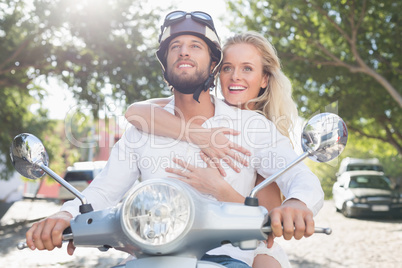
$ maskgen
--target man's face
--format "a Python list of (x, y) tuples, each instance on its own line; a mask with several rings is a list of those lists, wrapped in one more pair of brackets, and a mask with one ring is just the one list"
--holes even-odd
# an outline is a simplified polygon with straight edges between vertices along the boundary
[(211, 59), (208, 46), (202, 39), (192, 35), (182, 35), (173, 39), (168, 46), (167, 61), (167, 73), (169, 81), (174, 87), (187, 88), (192, 88), (201, 84), (206, 80), (211, 71)]

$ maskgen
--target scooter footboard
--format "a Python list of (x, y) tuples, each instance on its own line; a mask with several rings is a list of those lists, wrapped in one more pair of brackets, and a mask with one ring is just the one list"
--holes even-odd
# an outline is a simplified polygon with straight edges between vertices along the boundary
[(128, 262), (125, 264), (112, 267), (115, 268), (151, 268), (149, 267), (156, 268), (223, 268), (225, 267), (219, 264), (206, 261), (200, 261), (195, 258), (186, 257), (168, 256), (156, 256), (154, 257), (149, 257), (140, 259), (136, 259)]

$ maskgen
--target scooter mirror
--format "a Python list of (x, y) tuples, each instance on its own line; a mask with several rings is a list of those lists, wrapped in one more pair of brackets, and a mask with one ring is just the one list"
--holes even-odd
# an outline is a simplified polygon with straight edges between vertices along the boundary
[(337, 157), (345, 148), (347, 141), (348, 133), (346, 125), (342, 119), (337, 115), (330, 113), (323, 113), (315, 116), (310, 119), (304, 128), (302, 135), (302, 147), (305, 152), (292, 162), (287, 165), (284, 169), (280, 170), (259, 184), (251, 191), (250, 196), (246, 198), (245, 205), (258, 205), (258, 200), (256, 196), (259, 191), (271, 183), (288, 170), (303, 160), (307, 157), (318, 162), (327, 162)]
[(24, 133), (16, 136), (14, 139), (10, 148), (10, 155), (12, 163), (16, 170), (22, 175), (27, 178), (35, 180), (41, 178), (43, 175), (47, 174), (54, 179), (74, 195), (79, 198), (82, 204), (79, 209), (81, 213), (86, 213), (94, 210), (87, 200), (85, 196), (75, 188), (54, 172), (48, 167), (49, 161), (48, 155), (43, 144), (38, 138), (31, 134)]
[(27, 178), (35, 180), (41, 178), (46, 174), (44, 170), (39, 166), (43, 165), (48, 166), (49, 160), (48, 155), (43, 144), (38, 138), (31, 134), (26, 133), (22, 133), (15, 137), (10, 148), (10, 155), (14, 168), (23, 176)]
[(346, 145), (348, 137), (348, 133), (346, 125), (342, 119), (338, 115), (330, 113), (321, 113), (311, 118), (305, 126), (302, 135), (302, 147), (304, 152), (308, 153), (309, 158), (317, 162), (327, 162), (335, 158), (342, 153)]

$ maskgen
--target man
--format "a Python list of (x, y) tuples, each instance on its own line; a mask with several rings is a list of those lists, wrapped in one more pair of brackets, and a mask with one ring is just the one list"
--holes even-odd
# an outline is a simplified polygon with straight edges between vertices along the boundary
[[(275, 139), (276, 133), (272, 133), (272, 124), (262, 116), (250, 111), (236, 111), (220, 101), (210, 96), (208, 91), (213, 84), (222, 56), (219, 39), (214, 28), (212, 19), (208, 14), (201, 12), (190, 13), (175, 11), (167, 15), (162, 30), (157, 56), (162, 66), (165, 79), (174, 90), (174, 99), (164, 108), (172, 113), (180, 111), (178, 115), (185, 121), (192, 121), (211, 127), (222, 127), (229, 123), (233, 127), (244, 132), (239, 138), (239, 144), (246, 146), (259, 162), (248, 167), (243, 167), (238, 174), (231, 169), (227, 170), (229, 184), (235, 189), (236, 196), (228, 197), (227, 201), (243, 199), (250, 191), (255, 182), (255, 171), (266, 177), (281, 168), (270, 161), (267, 167), (263, 161), (273, 157), (285, 161), (292, 161), (295, 155), (288, 143), (283, 138)], [(203, 165), (199, 153), (199, 149), (185, 142), (147, 134), (130, 127), (114, 147), (106, 166), (83, 193), (96, 211), (117, 204), (140, 176), (144, 180), (170, 176), (165, 171), (165, 160), (173, 166), (172, 157), (183, 158), (185, 162), (198, 166)], [(318, 179), (301, 164), (279, 178), (278, 183), (287, 199), (282, 206), (271, 213), (272, 226), (275, 237), (284, 235), (286, 239), (293, 236), (300, 239), (302, 235), (309, 236), (314, 232), (314, 223), (311, 217), (322, 207), (323, 195)], [(79, 200), (74, 200), (63, 205), (62, 211), (38, 223), (35, 223), (27, 233), (27, 244), (32, 249), (53, 249), (61, 246), (61, 232), (70, 225), (70, 221), (78, 212)], [(233, 255), (229, 261), (235, 262), (235, 248), (217, 248), (207, 253), (211, 255)], [(67, 253), (73, 254), (74, 248), (70, 242)], [(250, 267), (245, 264), (238, 267)], [(281, 222), (285, 228), (283, 233)]]

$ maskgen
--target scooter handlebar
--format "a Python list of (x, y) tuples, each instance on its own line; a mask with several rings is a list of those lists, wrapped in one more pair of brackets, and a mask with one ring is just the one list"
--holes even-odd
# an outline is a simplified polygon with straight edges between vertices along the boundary
[[(331, 228), (315, 227), (314, 233), (320, 233), (330, 235), (332, 233), (332, 229)], [(266, 234), (270, 234), (272, 231), (272, 227), (270, 226), (264, 226), (262, 229), (262, 231)]]
[[(73, 240), (73, 234), (71, 233), (65, 233), (67, 234), (63, 234), (62, 239), (63, 242), (67, 242), (71, 240)], [(20, 250), (27, 248), (28, 248), (28, 246), (26, 242), (27, 241), (22, 241), (24, 242), (20, 242), (17, 244), (17, 248)]]

